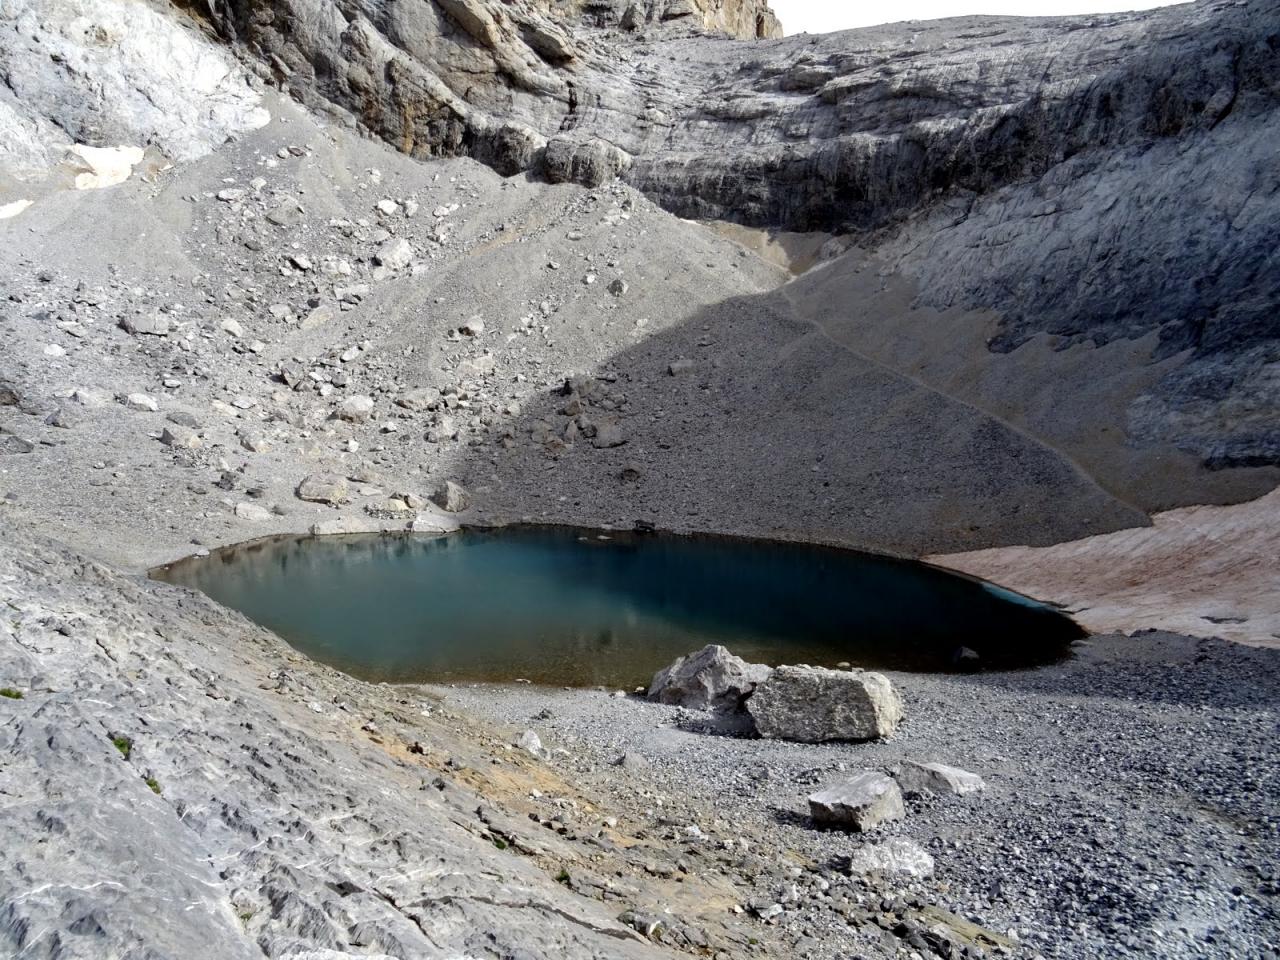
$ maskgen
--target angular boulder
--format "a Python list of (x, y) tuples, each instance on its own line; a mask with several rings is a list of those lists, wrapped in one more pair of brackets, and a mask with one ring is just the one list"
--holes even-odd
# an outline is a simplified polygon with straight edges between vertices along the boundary
[(749, 663), (731, 653), (724, 646), (711, 644), (690, 655), (678, 659), (655, 674), (648, 691), (648, 698), (653, 701), (703, 710), (736, 710), (742, 703), (773, 670), (768, 666)]
[(378, 264), (392, 270), (400, 270), (410, 265), (413, 259), (414, 253), (413, 248), (407, 239), (399, 238), (386, 241), (376, 252), (375, 259)]
[(901, 697), (883, 674), (859, 670), (848, 671), (806, 666), (782, 666), (758, 686), (746, 706), (761, 737), (802, 742), (857, 741), (887, 738), (895, 732), (904, 712)]
[(447, 512), (454, 513), (462, 512), (468, 509), (470, 505), (470, 496), (463, 486), (451, 480), (443, 483), (433, 492), (430, 498), (432, 502)]
[(346, 500), (349, 490), (347, 482), (344, 478), (330, 474), (312, 474), (305, 478), (297, 487), (296, 494), (299, 499), (310, 502), (337, 505)]
[(924, 763), (905, 760), (895, 772), (894, 776), (903, 792), (908, 795), (921, 795), (926, 793), (958, 795), (972, 794), (986, 789), (985, 781), (978, 775), (962, 769), (938, 763)]
[(375, 404), (372, 398), (366, 395), (356, 395), (347, 398), (341, 402), (336, 411), (335, 415), (340, 419), (355, 423), (363, 423), (369, 420), (375, 408)]
[(902, 819), (905, 814), (902, 794), (896, 782), (889, 776), (879, 771), (865, 770), (850, 778), (830, 784), (808, 797), (811, 817), (816, 823), (843, 827), (862, 832), (871, 830), (885, 822)]
[(157, 313), (132, 316), (124, 316), (119, 321), (119, 326), (131, 335), (167, 336), (171, 330), (170, 320), (165, 315)]

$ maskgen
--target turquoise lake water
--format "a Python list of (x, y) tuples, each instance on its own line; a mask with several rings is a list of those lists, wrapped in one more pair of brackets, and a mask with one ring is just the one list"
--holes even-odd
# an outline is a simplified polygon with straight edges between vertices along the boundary
[(983, 667), (1027, 667), (1059, 660), (1082, 631), (1065, 615), (1010, 592), (925, 565), (829, 548), (731, 539), (589, 532), (559, 528), (505, 528), (493, 531), (470, 530), (445, 537), (377, 536), (278, 539), (235, 547), (157, 571), (158, 578), (195, 588), (276, 632), (300, 652), (363, 679), (394, 682), (529, 681), (549, 685), (635, 687), (676, 657), (715, 641), (750, 661), (834, 666), (843, 660), (858, 666), (926, 671), (951, 669), (957, 648), (977, 650)]

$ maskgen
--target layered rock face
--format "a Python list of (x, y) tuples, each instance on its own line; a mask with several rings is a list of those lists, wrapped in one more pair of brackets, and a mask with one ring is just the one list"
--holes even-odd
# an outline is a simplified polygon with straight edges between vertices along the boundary
[(124, 0), (13, 0), (0, 7), (0, 167), (12, 175), (39, 175), (76, 142), (105, 148), (144, 140), (175, 161), (203, 155), (230, 135), (262, 126), (268, 118), (244, 71), (231, 54), (181, 26), (172, 9)]
[[(1280, 222), (1280, 176), (1274, 150), (1280, 68), (1280, 7), (1270, 0), (1196, 3), (1147, 12), (1064, 19), (969, 18), (749, 43), (703, 32), (772, 36), (778, 31), (766, 7), (745, 2), (519, 3), (449, 0), (413, 5), (351, 0), (234, 0), (215, 9), (216, 27), (258, 58), (265, 73), (314, 106), (337, 112), (416, 157), (469, 154), (507, 175), (521, 171), (594, 186), (618, 175), (682, 217), (723, 218), (788, 229), (840, 229), (861, 235), (884, 260), (877, 269), (904, 276), (923, 306), (993, 311), (1000, 323), (987, 337), (991, 351), (1010, 352), (1041, 335), (1055, 348), (1147, 340), (1146, 361), (1183, 360), (1150, 382), (1119, 387), (1126, 444), (1181, 449), (1212, 469), (1280, 463), (1274, 308), (1280, 297), (1275, 223)], [(1135, 500), (1160, 479), (1099, 463), (1079, 444), (1070, 452), (1110, 487)], [(1186, 502), (1174, 484), (1152, 506)]]

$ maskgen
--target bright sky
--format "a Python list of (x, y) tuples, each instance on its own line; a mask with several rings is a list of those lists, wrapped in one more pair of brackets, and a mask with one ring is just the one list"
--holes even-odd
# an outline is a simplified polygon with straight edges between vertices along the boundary
[(1168, 5), (1167, 0), (1011, 0), (770, 0), (770, 4), (781, 20), (788, 35), (802, 32), (819, 33), (896, 21), (980, 14), (1046, 16), (1136, 10)]

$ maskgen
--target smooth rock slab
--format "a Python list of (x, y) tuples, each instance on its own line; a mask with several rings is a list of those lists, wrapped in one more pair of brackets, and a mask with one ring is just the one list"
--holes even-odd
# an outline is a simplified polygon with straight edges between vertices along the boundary
[(732, 654), (725, 646), (710, 644), (695, 653), (678, 659), (655, 674), (648, 690), (648, 698), (653, 701), (697, 709), (735, 709), (773, 672), (769, 666), (749, 663)]
[(758, 686), (746, 705), (761, 737), (802, 742), (855, 741), (887, 738), (895, 732), (904, 712), (901, 698), (888, 679), (879, 673), (858, 670), (845, 671), (803, 666), (781, 666)]
[(903, 819), (905, 812), (902, 794), (896, 782), (883, 772), (867, 770), (851, 778), (830, 784), (808, 797), (811, 817), (816, 823), (840, 826), (859, 831), (869, 831), (885, 822)]
[(987, 786), (980, 776), (962, 769), (938, 763), (923, 763), (907, 760), (895, 771), (894, 776), (903, 792), (909, 795), (919, 795), (924, 793), (963, 795), (984, 791)]

